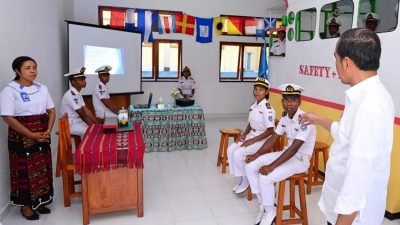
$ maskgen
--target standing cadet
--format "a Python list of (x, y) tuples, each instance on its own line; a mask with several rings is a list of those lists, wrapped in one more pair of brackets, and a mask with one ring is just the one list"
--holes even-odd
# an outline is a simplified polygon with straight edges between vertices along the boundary
[(375, 32), (379, 24), (380, 20), (380, 19), (379, 15), (375, 13), (370, 12), (366, 14), (364, 19), (365, 21), (365, 28), (369, 29)]
[(61, 115), (67, 113), (69, 118), (69, 122), (70, 130), (71, 134), (82, 136), (84, 135), (87, 129), (89, 124), (97, 123), (96, 119), (92, 112), (87, 108), (84, 102), (83, 98), (80, 93), (81, 89), (86, 86), (86, 78), (84, 74), (85, 70), (85, 66), (77, 69), (73, 72), (63, 75), (68, 78), (70, 82), (70, 88), (64, 95), (61, 102)]
[(286, 48), (286, 44), (285, 40), (286, 36), (286, 31), (284, 30), (280, 30), (277, 32), (278, 40), (275, 40), (272, 47), (270, 51), (270, 55), (275, 56), (285, 56)]
[(181, 77), (178, 82), (178, 89), (183, 97), (186, 98), (193, 98), (195, 91), (195, 82), (191, 75), (190, 69), (189, 69), (186, 65), (182, 71), (182, 73)]
[(269, 82), (263, 77), (258, 77), (254, 85), (253, 95), (256, 101), (250, 108), (249, 116), (248, 120), (249, 122), (246, 129), (242, 134), (239, 141), (229, 146), (228, 150), (228, 156), (230, 172), (234, 176), (239, 178), (238, 184), (233, 189), (233, 193), (240, 194), (247, 190), (249, 183), (245, 171), (245, 159), (247, 155), (255, 153), (264, 143), (267, 138), (272, 135), (274, 131), (275, 111), (268, 102), (269, 94)]
[(103, 122), (106, 117), (116, 117), (118, 113), (118, 109), (111, 101), (107, 85), (110, 79), (110, 75), (109, 71), (111, 71), (112, 67), (107, 65), (100, 67), (94, 72), (97, 72), (99, 76), (99, 81), (97, 85), (95, 87), (92, 95), (92, 99), (93, 105), (95, 112), (98, 121)]
[(340, 34), (339, 29), (341, 25), (342, 25), (340, 20), (337, 19), (339, 18), (334, 17), (330, 17), (327, 21), (328, 29), (328, 33), (326, 37), (327, 38), (335, 38), (340, 36)]
[(312, 113), (302, 114), (301, 123), (311, 123), (320, 125), (331, 132), (334, 141), (330, 149), (330, 155), (326, 166), (325, 181), (323, 185), (321, 198), (318, 205), (327, 218), (328, 222), (332, 224), (349, 225), (373, 225), (382, 224), (386, 206), (387, 188), (390, 172), (391, 155), (393, 140), (394, 107), (392, 98), (382, 83), (377, 73), (380, 64), (381, 46), (379, 38), (375, 33), (367, 29), (352, 29), (343, 33), (336, 46), (335, 53), (337, 71), (342, 82), (351, 86), (345, 93), (345, 109), (339, 122), (335, 122)]
[[(302, 125), (299, 123), (300, 115), (304, 113), (299, 107), (301, 102), (300, 97), (302, 89), (300, 86), (292, 84), (284, 84), (279, 87), (282, 91), (282, 105), (287, 115), (281, 118), (275, 130), (275, 132), (255, 154), (247, 156), (246, 161), (246, 173), (249, 180), (252, 192), (256, 195), (259, 202), (259, 207), (260, 211), (255, 220), (254, 224), (270, 225), (275, 218), (276, 214), (276, 209), (274, 205), (275, 195), (274, 183), (285, 179), (295, 174), (307, 172), (309, 166), (316, 138), (316, 129), (314, 125)], [(280, 136), (286, 133), (288, 140), (288, 145), (284, 147), (284, 150), (279, 152), (271, 152), (271, 150)]]

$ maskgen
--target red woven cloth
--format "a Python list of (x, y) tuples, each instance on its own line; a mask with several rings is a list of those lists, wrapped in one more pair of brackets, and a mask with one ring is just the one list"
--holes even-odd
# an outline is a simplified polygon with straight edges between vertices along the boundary
[(143, 157), (145, 148), (140, 123), (134, 123), (135, 130), (133, 131), (112, 133), (103, 134), (103, 126), (99, 124), (89, 126), (83, 138), (75, 152), (76, 171), (81, 174), (84, 173), (91, 173), (125, 167), (134, 168), (143, 168)]

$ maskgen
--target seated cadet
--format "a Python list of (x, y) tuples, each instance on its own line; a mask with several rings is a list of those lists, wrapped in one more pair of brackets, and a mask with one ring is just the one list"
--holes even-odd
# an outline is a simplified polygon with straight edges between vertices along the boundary
[(76, 135), (83, 136), (87, 129), (89, 124), (97, 123), (95, 116), (92, 113), (86, 106), (83, 99), (79, 91), (86, 86), (86, 78), (84, 74), (85, 70), (85, 66), (77, 69), (73, 72), (63, 75), (68, 78), (70, 82), (70, 88), (64, 95), (61, 102), (61, 115), (67, 113), (69, 118), (70, 133)]
[(334, 17), (330, 17), (327, 21), (328, 29), (328, 35), (327, 33), (326, 38), (335, 38), (340, 36), (339, 27), (342, 25), (340, 20), (338, 18)]
[[(275, 218), (276, 214), (276, 209), (274, 205), (275, 193), (274, 183), (285, 179), (295, 174), (307, 172), (316, 139), (316, 129), (315, 125), (302, 125), (299, 123), (300, 115), (304, 113), (299, 107), (301, 102), (300, 97), (302, 89), (300, 86), (292, 84), (284, 84), (279, 87), (282, 91), (282, 105), (286, 113), (280, 120), (275, 130), (275, 132), (255, 154), (247, 156), (246, 161), (246, 172), (252, 192), (256, 195), (259, 202), (260, 211), (255, 220), (255, 224), (270, 225)], [(283, 151), (277, 152), (271, 152), (271, 150), (280, 136), (286, 133), (288, 140), (288, 144), (284, 147)]]
[(180, 92), (181, 95), (185, 98), (191, 98), (194, 96), (195, 90), (195, 82), (191, 75), (190, 69), (189, 69), (186, 65), (182, 71), (181, 77), (178, 82), (178, 87), (177, 87)]
[(364, 19), (365, 21), (365, 26), (366, 28), (371, 30), (375, 32), (378, 26), (380, 21), (380, 16), (375, 13), (370, 12), (366, 14)]
[(97, 85), (95, 87), (92, 96), (93, 107), (94, 107), (96, 117), (97, 117), (98, 121), (104, 122), (105, 117), (116, 117), (118, 113), (118, 108), (111, 102), (110, 97), (108, 90), (107, 83), (108, 83), (110, 79), (110, 75), (109, 71), (111, 71), (112, 67), (107, 65), (100, 67), (94, 72), (97, 72), (99, 76), (99, 81)]
[(279, 39), (274, 41), (272, 47), (270, 51), (270, 55), (275, 56), (285, 56), (286, 46), (285, 37), (286, 39), (286, 31), (284, 30), (279, 30), (277, 33), (278, 38)]
[(238, 184), (233, 189), (233, 193), (240, 194), (247, 190), (249, 183), (245, 171), (245, 159), (247, 155), (254, 154), (264, 143), (266, 139), (274, 133), (275, 111), (268, 102), (269, 94), (269, 82), (263, 77), (258, 77), (254, 85), (253, 95), (256, 101), (250, 108), (249, 116), (248, 120), (249, 122), (246, 129), (242, 134), (238, 142), (234, 143), (228, 147), (227, 153), (228, 151), (229, 170), (232, 175), (239, 178)]

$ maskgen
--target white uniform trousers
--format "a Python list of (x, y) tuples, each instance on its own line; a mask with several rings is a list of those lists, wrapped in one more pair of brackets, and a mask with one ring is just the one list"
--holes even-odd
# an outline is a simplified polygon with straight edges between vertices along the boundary
[[(266, 141), (266, 139), (263, 139), (249, 146), (245, 147), (240, 147), (243, 143), (244, 142), (240, 142), (234, 143), (228, 147), (227, 151), (229, 166), (230, 175), (231, 174), (237, 177), (244, 176), (246, 176), (245, 167), (246, 164), (245, 161), (246, 156), (249, 155), (256, 153)], [(263, 133), (265, 131), (252, 131), (246, 136), (246, 140), (248, 140)]]
[(85, 133), (88, 127), (88, 126), (84, 121), (80, 120), (69, 120), (70, 124), (70, 133), (82, 137)]
[(257, 194), (261, 194), (262, 198), (262, 204), (266, 210), (274, 206), (275, 192), (274, 183), (281, 181), (295, 174), (306, 172), (309, 166), (310, 156), (298, 153), (286, 162), (281, 165), (274, 170), (268, 175), (260, 175), (259, 170), (262, 166), (271, 164), (274, 161), (281, 155), (282, 155), (284, 151), (274, 152), (263, 155), (258, 158), (252, 162), (246, 165), (246, 173), (251, 187), (252, 193)]

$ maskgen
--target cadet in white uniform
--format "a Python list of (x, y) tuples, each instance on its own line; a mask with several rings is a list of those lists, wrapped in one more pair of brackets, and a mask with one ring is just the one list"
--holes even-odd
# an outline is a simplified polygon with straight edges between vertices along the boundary
[(269, 82), (263, 77), (258, 77), (254, 85), (253, 95), (256, 101), (250, 108), (249, 116), (248, 120), (249, 122), (246, 129), (241, 136), (239, 141), (229, 146), (228, 150), (228, 157), (230, 173), (236, 177), (239, 177), (239, 183), (232, 189), (236, 194), (240, 194), (246, 191), (249, 185), (249, 183), (245, 171), (245, 159), (247, 155), (252, 154), (258, 151), (268, 137), (274, 133), (275, 111), (268, 102), (269, 92)]
[(61, 115), (67, 113), (69, 118), (70, 132), (76, 135), (83, 136), (87, 129), (89, 124), (96, 123), (96, 119), (92, 113), (88, 110), (80, 93), (80, 90), (86, 86), (85, 75), (84, 76), (85, 67), (82, 67), (71, 73), (63, 75), (69, 78), (70, 84), (70, 88), (64, 95), (61, 102)]
[(364, 18), (365, 24), (365, 28), (369, 29), (375, 32), (380, 22), (380, 18), (378, 14), (370, 12), (366, 14)]
[(178, 82), (178, 87), (177, 87), (181, 94), (184, 98), (193, 98), (195, 91), (195, 82), (191, 75), (190, 69), (189, 69), (186, 65), (182, 71), (182, 73), (181, 77)]
[(278, 38), (278, 40), (275, 40), (273, 43), (272, 47), (270, 51), (270, 55), (275, 56), (285, 56), (286, 48), (286, 44), (285, 40), (286, 36), (286, 31), (284, 30), (280, 30), (277, 32)]
[[(374, 225), (382, 224), (385, 212), (387, 195), (387, 187), (390, 174), (393, 139), (394, 106), (392, 98), (382, 83), (377, 73), (380, 63), (381, 45), (378, 35), (366, 29), (352, 29), (343, 33), (336, 46), (335, 54), (336, 60), (336, 67), (342, 82), (351, 86), (345, 93), (345, 109), (339, 122), (334, 122), (330, 119), (319, 116), (313, 113), (303, 114), (301, 122), (317, 124), (330, 131), (334, 140), (331, 147), (325, 173), (325, 181), (323, 185), (321, 198), (318, 204), (321, 210), (331, 224)], [(346, 52), (350, 45), (355, 51)]]
[(94, 72), (97, 72), (99, 76), (99, 81), (96, 85), (93, 92), (92, 97), (93, 106), (95, 111), (95, 114), (98, 119), (98, 120), (103, 122), (106, 117), (116, 117), (118, 113), (118, 110), (116, 106), (114, 106), (110, 99), (110, 96), (108, 90), (107, 83), (108, 83), (110, 79), (110, 75), (109, 71), (111, 71), (112, 67), (107, 65), (105, 66), (100, 67)]
[[(274, 183), (285, 179), (295, 174), (306, 172), (308, 170), (310, 158), (311, 158), (316, 138), (316, 129), (314, 125), (302, 125), (299, 123), (300, 115), (304, 112), (299, 108), (300, 102), (300, 96), (302, 89), (300, 86), (292, 84), (285, 84), (279, 87), (282, 91), (282, 104), (285, 111), (286, 115), (280, 119), (274, 133), (261, 148), (258, 152), (246, 158), (246, 173), (249, 180), (252, 192), (256, 195), (260, 205), (260, 211), (255, 220), (255, 225), (261, 221), (260, 225), (271, 225), (276, 215), (276, 209), (274, 205), (275, 195)], [(280, 136), (286, 133), (288, 139), (288, 143), (281, 152), (271, 152), (271, 150)]]
[(326, 23), (328, 26), (328, 35), (327, 33), (326, 38), (335, 38), (340, 36), (340, 34), (339, 29), (342, 24), (340, 20), (338, 18), (334, 17), (329, 17)]

